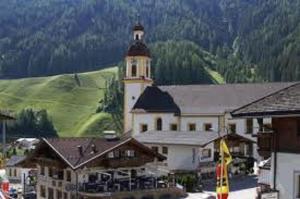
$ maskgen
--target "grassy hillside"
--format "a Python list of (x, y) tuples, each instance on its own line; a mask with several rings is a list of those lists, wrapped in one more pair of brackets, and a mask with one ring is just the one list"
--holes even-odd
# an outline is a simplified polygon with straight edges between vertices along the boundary
[(108, 129), (113, 128), (106, 125), (111, 123), (111, 116), (105, 113), (95, 114), (95, 111), (99, 100), (103, 96), (103, 92), (105, 87), (105, 79), (111, 76), (117, 72), (117, 67), (106, 69), (93, 72), (79, 73), (76, 78), (74, 74), (52, 76), (50, 77), (28, 78), (13, 80), (0, 80), (0, 108), (12, 110), (15, 112), (27, 107), (31, 107), (35, 109), (47, 109), (48, 112), (60, 136), (69, 136), (92, 135), (102, 132), (103, 128)]

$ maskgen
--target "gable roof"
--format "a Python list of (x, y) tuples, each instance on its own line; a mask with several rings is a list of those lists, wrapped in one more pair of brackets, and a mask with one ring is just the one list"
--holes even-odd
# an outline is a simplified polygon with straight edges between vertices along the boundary
[(234, 117), (269, 117), (273, 116), (292, 115), (300, 115), (300, 82), (290, 86), (282, 89), (250, 103), (235, 110), (230, 113)]
[(141, 133), (135, 136), (134, 137), (134, 138), (143, 143), (148, 144), (164, 144), (177, 145), (181, 145), (198, 146), (203, 147), (213, 141), (219, 138), (219, 134), (216, 132), (199, 132), (173, 131), (150, 131), (142, 133)]
[[(69, 165), (72, 169), (76, 169), (83, 166), (93, 160), (97, 158), (101, 157), (109, 152), (122, 145), (130, 142), (134, 144), (144, 150), (145, 150), (154, 156), (161, 160), (165, 159), (165, 157), (152, 151), (151, 149), (145, 146), (132, 138), (118, 139), (112, 140), (108, 140), (104, 138), (83, 138), (77, 137), (79, 138), (43, 138), (43, 143), (40, 144), (45, 144), (49, 146), (56, 154), (60, 156), (65, 163)], [(82, 155), (79, 151), (78, 146), (82, 146)], [(92, 150), (93, 145), (96, 146), (96, 152)]]
[(264, 96), (292, 85), (296, 83), (249, 83), (247, 84), (234, 84), (212, 85), (197, 85), (163, 86), (158, 87), (154, 86), (147, 87), (143, 93), (139, 98), (133, 108), (132, 112), (171, 112), (183, 114), (215, 114), (217, 115), (225, 113), (247, 104)]
[(143, 143), (148, 144), (163, 144), (176, 145), (195, 146), (204, 147), (208, 144), (212, 142), (216, 141), (222, 138), (227, 139), (238, 139), (241, 141), (249, 143), (254, 143), (255, 141), (249, 138), (243, 136), (239, 134), (228, 134), (224, 132), (220, 132), (220, 133), (213, 131), (197, 131), (193, 132), (183, 131), (148, 131), (134, 136), (134, 138)]
[(135, 104), (132, 111), (135, 112), (167, 112), (180, 114), (180, 110), (179, 108), (173, 100), (172, 95), (171, 97), (169, 93), (163, 91), (159, 88), (155, 86), (148, 86), (139, 98)]

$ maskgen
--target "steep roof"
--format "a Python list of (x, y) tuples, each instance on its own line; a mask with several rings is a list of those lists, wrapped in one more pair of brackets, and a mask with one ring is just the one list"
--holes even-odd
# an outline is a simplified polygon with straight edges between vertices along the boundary
[(145, 56), (149, 57), (151, 56), (150, 51), (144, 42), (140, 40), (135, 40), (130, 46), (127, 52), (127, 56)]
[[(85, 138), (79, 137), (77, 138), (43, 138), (43, 142), (40, 144), (46, 144), (70, 166), (71, 168), (76, 169), (80, 167), (97, 158), (101, 157), (111, 151), (120, 146), (129, 142), (134, 144), (144, 150), (155, 156), (160, 160), (164, 160), (164, 156), (161, 155), (154, 152), (149, 148), (140, 143), (136, 140), (132, 138), (117, 139), (113, 140), (108, 140), (104, 138)], [(79, 153), (78, 146), (82, 146), (82, 153)], [(93, 150), (93, 145), (96, 146), (96, 151)], [(39, 150), (39, 148), (36, 149)]]
[(295, 84), (277, 91), (265, 96), (265, 97), (259, 99), (239, 108), (231, 112), (233, 117), (268, 117), (272, 116), (293, 115), (300, 115), (300, 82)]
[(169, 93), (163, 91), (157, 87), (153, 86), (148, 86), (139, 98), (135, 104), (133, 108), (133, 112), (167, 112), (180, 114), (180, 110), (173, 100), (172, 95), (171, 97)]
[(212, 85), (190, 85), (170, 86), (148, 87), (137, 101), (136, 106), (132, 107), (134, 112), (137, 109), (147, 112), (154, 112), (158, 109), (164, 111), (164, 109), (170, 110), (179, 109), (181, 114), (223, 114), (224, 112), (228, 112), (274, 92), (292, 85), (296, 83), (250, 83), (248, 84), (234, 84)]

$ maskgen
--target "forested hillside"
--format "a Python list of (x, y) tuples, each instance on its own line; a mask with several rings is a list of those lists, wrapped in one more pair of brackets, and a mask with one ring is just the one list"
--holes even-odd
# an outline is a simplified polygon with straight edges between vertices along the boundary
[[(100, 0), (11, 0), (9, 1), (0, 1), (0, 74), (2, 78), (37, 76), (93, 70), (121, 62), (131, 38), (131, 26), (136, 22), (138, 14), (146, 29), (146, 39), (147, 43), (155, 46), (167, 40), (180, 41), (191, 41), (199, 48), (207, 51), (222, 61), (214, 68), (222, 74), (227, 82), (252, 81), (288, 81), (300, 79), (300, 46), (299, 42), (300, 34), (300, 0), (187, 0), (181, 1), (159, 0)], [(156, 52), (153, 52), (158, 62), (163, 61)], [(187, 64), (180, 61), (179, 65)]]

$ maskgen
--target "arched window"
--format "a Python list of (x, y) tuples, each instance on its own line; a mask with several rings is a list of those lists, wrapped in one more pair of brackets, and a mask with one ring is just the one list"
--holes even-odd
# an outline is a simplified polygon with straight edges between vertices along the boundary
[(137, 75), (137, 61), (134, 59), (133, 58), (131, 65), (131, 73), (133, 77), (136, 77)]
[(146, 70), (146, 77), (149, 78), (149, 67), (147, 65)]
[(137, 33), (135, 36), (135, 40), (139, 40), (139, 35)]
[(162, 119), (161, 118), (157, 118), (156, 121), (156, 129), (157, 131), (161, 131), (162, 129), (162, 124), (163, 126), (162, 121)]

